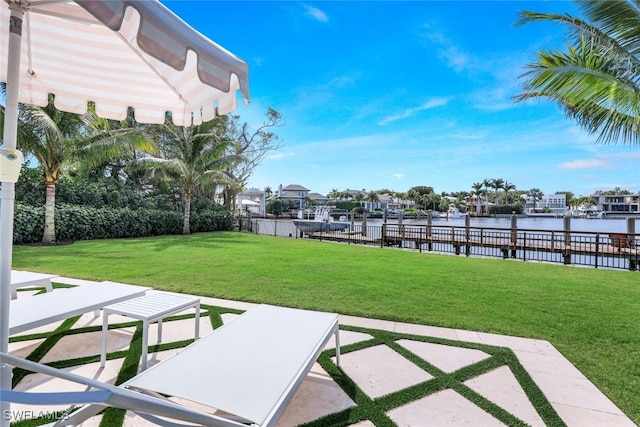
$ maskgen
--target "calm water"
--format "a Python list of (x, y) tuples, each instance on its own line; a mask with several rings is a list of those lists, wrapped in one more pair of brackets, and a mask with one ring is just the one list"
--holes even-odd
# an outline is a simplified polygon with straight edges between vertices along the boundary
[[(591, 219), (571, 218), (571, 230), (577, 232), (583, 231), (588, 232), (627, 232), (627, 219)], [(525, 217), (523, 218), (517, 218), (517, 227), (523, 229), (546, 230), (564, 230), (563, 218)], [(511, 224), (511, 218), (474, 218), (472, 217), (469, 224), (473, 227), (500, 228), (510, 228)], [(447, 219), (441, 218), (432, 220), (432, 226), (465, 226), (465, 218), (453, 219)], [(426, 220), (403, 219), (403, 224), (417, 224), (426, 225)], [(381, 225), (384, 221), (381, 219), (367, 219), (367, 225)], [(636, 232), (640, 232), (640, 224), (638, 224), (638, 219), (635, 219), (636, 225)], [(389, 220), (388, 223), (397, 223), (397, 220)]]

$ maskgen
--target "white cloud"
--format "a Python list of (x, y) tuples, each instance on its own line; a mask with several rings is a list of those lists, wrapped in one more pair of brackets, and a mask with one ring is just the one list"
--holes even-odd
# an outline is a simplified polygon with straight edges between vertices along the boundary
[(315, 7), (305, 4), (303, 6), (305, 10), (305, 15), (309, 16), (316, 20), (316, 21), (324, 23), (328, 22), (328, 17), (325, 12)]
[(466, 70), (471, 65), (472, 57), (464, 51), (446, 36), (442, 28), (440, 28), (438, 24), (433, 22), (425, 22), (422, 28), (421, 37), (437, 47), (437, 54), (440, 59), (443, 59), (448, 67), (459, 73)]
[(558, 165), (558, 169), (571, 170), (590, 169), (603, 168), (607, 169), (611, 167), (610, 163), (601, 159), (579, 159), (573, 161), (565, 162)]
[(397, 179), (401, 179), (406, 176), (404, 175), (406, 174), (399, 173), (395, 173), (391, 175), (393, 176), (393, 177)]
[(470, 60), (469, 55), (463, 52), (456, 46), (451, 46), (439, 50), (439, 57), (445, 60), (448, 67), (459, 73), (465, 70), (468, 65)]
[(446, 105), (450, 99), (447, 98), (433, 98), (428, 101), (424, 103), (419, 107), (409, 108), (401, 112), (384, 118), (377, 123), (377, 124), (382, 126), (392, 122), (410, 117), (419, 112), (430, 109)]

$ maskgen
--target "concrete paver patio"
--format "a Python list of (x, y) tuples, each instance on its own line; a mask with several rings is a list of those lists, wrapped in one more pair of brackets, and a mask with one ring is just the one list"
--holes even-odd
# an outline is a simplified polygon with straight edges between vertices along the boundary
[[(545, 412), (557, 417), (558, 425), (579, 426), (635, 426), (633, 422), (550, 344), (545, 341), (347, 316), (340, 316), (341, 369), (345, 381), (337, 381), (329, 358), (314, 365), (279, 422), (277, 426), (295, 426), (330, 416), (323, 425), (348, 425), (350, 410), (363, 414), (351, 426), (372, 427), (381, 419), (401, 426), (458, 426), (545, 425)], [(43, 363), (53, 363), (71, 359), (94, 358), (87, 362), (63, 369), (110, 384), (115, 382), (135, 331), (135, 325), (109, 330), (108, 353), (113, 354), (103, 369), (95, 358), (100, 352), (100, 330), (63, 335), (39, 360)], [(37, 374), (28, 374), (17, 384), (16, 389), (34, 391), (81, 390), (80, 386)], [(193, 339), (193, 317), (186, 319), (165, 321), (163, 325), (163, 344)], [(200, 335), (205, 335), (213, 330), (206, 306), (243, 310), (250, 309), (254, 304), (202, 297), (203, 314), (200, 318)], [(66, 409), (60, 406), (36, 407), (14, 404), (11, 408), (14, 420)], [(44, 337), (10, 343), (10, 353), (25, 358), (44, 342)], [(152, 325), (149, 334), (149, 366), (156, 364), (178, 350), (154, 351), (152, 347), (157, 343), (156, 325)], [(101, 325), (102, 319), (90, 313), (83, 316), (73, 325), (73, 329)], [(149, 423), (132, 413), (126, 413), (123, 426), (145, 426)], [(494, 362), (506, 349), (515, 354), (515, 364)], [(531, 389), (538, 389), (546, 401), (532, 404)], [(113, 315), (108, 319), (112, 325), (130, 322), (129, 318)], [(55, 282), (91, 286), (88, 282), (59, 278)], [(57, 323), (27, 333), (50, 332), (61, 324)], [(101, 414), (85, 422), (86, 426), (99, 426)], [(226, 313), (220, 315), (224, 323), (232, 321), (238, 314)], [(373, 404), (370, 420), (365, 412)], [(333, 338), (326, 349), (336, 348)], [(18, 297), (27, 297), (28, 292), (20, 292)], [(353, 384), (344, 389), (338, 383)]]

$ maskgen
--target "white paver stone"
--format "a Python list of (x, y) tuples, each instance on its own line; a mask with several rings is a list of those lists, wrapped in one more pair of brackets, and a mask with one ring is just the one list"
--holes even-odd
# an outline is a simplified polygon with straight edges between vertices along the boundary
[(403, 339), (396, 342), (400, 345), (445, 372), (450, 373), (469, 365), (474, 364), (491, 356), (479, 350), (444, 345)]
[(354, 424), (348, 427), (377, 427), (372, 422), (368, 420), (364, 420), (356, 424)]
[(339, 318), (339, 323), (342, 325), (350, 325), (354, 326), (388, 331), (395, 332), (396, 326), (397, 326), (396, 322), (389, 321), (385, 320), (366, 318), (356, 317), (352, 316), (340, 315)]
[(589, 380), (577, 378), (565, 377), (545, 373), (535, 372), (529, 372), (532, 378), (543, 392), (552, 405), (559, 404), (614, 414), (623, 415), (622, 411), (612, 402), (596, 387)]
[(21, 341), (10, 343), (8, 347), (9, 353), (13, 355), (18, 357), (25, 358), (31, 354), (38, 346), (44, 342), (44, 339), (34, 339), (36, 340)]
[(473, 390), (533, 427), (545, 427), (544, 422), (530, 402), (524, 391), (513, 374), (507, 366), (500, 367), (463, 383)]
[(306, 378), (305, 378), (277, 424), (278, 427), (292, 427), (300, 425), (330, 414), (342, 411), (355, 405), (355, 403), (333, 380), (319, 364), (315, 363)]
[(496, 427), (506, 425), (501, 422), (453, 390), (446, 389), (387, 412), (391, 419), (401, 427), (434, 426), (469, 426)]
[(547, 341), (517, 337), (493, 334), (479, 332), (479, 335), (482, 343), (495, 346), (508, 347), (513, 350), (517, 350), (546, 355), (552, 355), (561, 356), (561, 354), (552, 344)]
[(534, 353), (519, 351), (515, 351), (515, 353), (523, 367), (530, 372), (535, 371), (562, 376), (585, 379), (585, 377), (574, 365), (565, 358), (561, 356), (554, 356), (542, 355)]
[[(373, 338), (371, 335), (365, 333), (340, 330), (340, 343), (341, 347), (343, 346), (361, 342), (369, 340)], [(335, 348), (336, 344), (334, 335), (327, 344), (326, 349), (331, 349)]]
[(444, 328), (425, 325), (412, 324), (402, 323), (397, 323), (395, 331), (399, 333), (417, 335), (434, 337), (452, 340), (458, 340), (458, 338), (455, 330)]
[(553, 404), (554, 408), (558, 414), (568, 426), (593, 427), (638, 427), (629, 418), (623, 415), (613, 414), (584, 408), (580, 408), (572, 406), (559, 404)]
[(432, 376), (403, 357), (385, 345), (379, 345), (341, 355), (341, 363), (343, 371), (369, 396), (375, 398), (400, 390), (433, 378)]
[[(87, 333), (66, 335), (59, 340), (44, 356), (41, 360), (42, 363), (47, 363), (64, 360), (99, 355), (101, 342), (101, 331), (96, 331)], [(112, 329), (108, 333), (109, 338), (107, 352), (114, 352), (128, 349), (135, 330), (134, 326), (126, 328)]]

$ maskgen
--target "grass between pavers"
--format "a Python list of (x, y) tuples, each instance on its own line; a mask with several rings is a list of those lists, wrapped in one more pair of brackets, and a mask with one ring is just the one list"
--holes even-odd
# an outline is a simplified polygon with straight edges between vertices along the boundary
[(294, 239), (280, 238), (233, 232), (218, 232), (179, 236), (77, 242), (62, 246), (18, 246), (14, 248), (13, 263), (14, 268), (93, 280), (110, 280), (199, 295), (336, 312), (353, 315), (549, 340), (633, 420), (640, 425), (640, 323), (636, 320), (640, 309), (640, 274), (636, 272), (581, 268), (522, 261), (470, 258)]
[[(506, 348), (470, 343), (342, 325), (340, 329), (369, 334), (373, 339), (341, 347), (341, 353), (345, 354), (375, 346), (386, 345), (416, 365), (431, 374), (434, 378), (419, 384), (373, 399), (369, 397), (331, 360), (337, 354), (335, 349), (325, 350), (317, 361), (354, 402), (356, 406), (305, 424), (304, 427), (343, 427), (365, 420), (371, 420), (378, 427), (392, 427), (397, 425), (387, 415), (388, 411), (442, 390), (451, 388), (508, 426), (523, 427), (527, 424), (466, 386), (462, 383), (505, 364), (509, 367), (547, 426), (566, 426), (521, 365), (512, 351)], [(446, 373), (396, 343), (403, 339), (481, 350), (492, 357), (483, 360), (450, 373)], [(108, 360), (125, 358), (114, 384), (122, 384), (136, 375), (142, 351), (142, 322), (136, 321), (110, 325), (109, 329), (136, 326), (128, 350), (107, 353)], [(100, 326), (73, 328), (80, 316), (66, 320), (52, 332), (11, 337), (11, 342), (46, 338), (26, 359), (39, 362), (59, 340), (68, 335), (102, 331)], [(206, 305), (202, 304), (201, 316), (208, 316), (214, 330), (223, 324), (221, 315), (226, 313), (241, 314), (241, 310)], [(110, 407), (102, 411), (100, 427), (115, 427), (124, 425), (125, 410)], [(52, 362), (47, 364), (60, 369), (100, 361), (100, 355), (79, 358)], [(184, 347), (192, 343), (193, 339), (157, 344), (149, 348), (150, 353)], [(35, 427), (51, 422), (51, 413), (47, 419), (33, 419), (12, 423), (13, 427)], [(30, 372), (16, 368), (12, 386), (20, 382)], [(178, 315), (165, 318), (164, 323), (193, 317), (195, 315)], [(61, 411), (57, 416), (62, 417), (65, 413)]]

